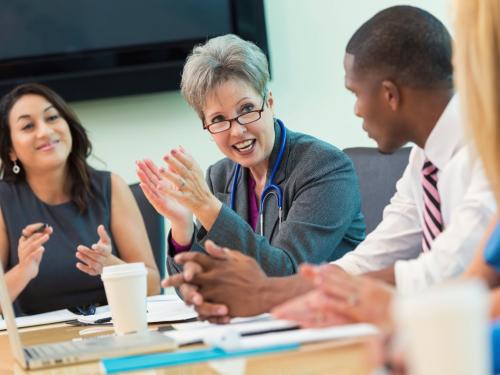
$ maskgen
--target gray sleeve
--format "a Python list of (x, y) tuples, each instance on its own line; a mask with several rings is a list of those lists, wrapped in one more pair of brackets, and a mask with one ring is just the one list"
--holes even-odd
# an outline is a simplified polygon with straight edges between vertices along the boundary
[[(207, 238), (220, 245), (234, 249), (254, 258), (269, 276), (285, 276), (297, 272), (298, 267), (302, 262), (319, 263), (332, 258), (336, 259), (344, 254), (345, 250), (337, 256), (334, 254), (360, 209), (360, 195), (356, 177), (351, 161), (340, 151), (338, 156), (330, 153), (322, 159), (314, 158), (314, 164), (309, 167), (296, 182), (294, 197), (290, 198), (291, 207), (277, 234), (270, 243), (268, 239), (254, 232), (250, 225), (227, 205), (223, 206), (211, 230), (207, 233), (204, 228), (200, 228), (197, 234), (196, 242), (203, 243)], [(360, 230), (363, 237), (364, 226)]]

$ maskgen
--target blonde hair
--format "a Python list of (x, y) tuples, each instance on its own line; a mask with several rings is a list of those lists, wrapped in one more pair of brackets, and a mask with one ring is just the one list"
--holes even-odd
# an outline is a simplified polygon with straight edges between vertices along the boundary
[(229, 34), (209, 39), (205, 44), (196, 46), (188, 57), (183, 69), (181, 85), (181, 92), (189, 105), (193, 107), (203, 121), (203, 113), (206, 97), (212, 90), (230, 79), (240, 79), (246, 82), (260, 94), (265, 95), (270, 77), (267, 58), (260, 48), (253, 43), (242, 39), (235, 35)]
[(454, 56), (456, 85), (460, 94), (468, 126), (474, 137), (475, 145), (480, 156), (493, 189), (498, 203), (500, 203), (500, 0), (455, 0), (454, 4), (455, 36)]

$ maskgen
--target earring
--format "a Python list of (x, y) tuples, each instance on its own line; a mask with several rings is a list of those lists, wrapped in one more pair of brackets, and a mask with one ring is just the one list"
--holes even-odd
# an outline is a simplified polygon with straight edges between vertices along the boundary
[(17, 163), (17, 159), (16, 161), (15, 159), (14, 164), (12, 168), (12, 172), (17, 175), (18, 173), (19, 175), (20, 169), (20, 168), (18, 164)]

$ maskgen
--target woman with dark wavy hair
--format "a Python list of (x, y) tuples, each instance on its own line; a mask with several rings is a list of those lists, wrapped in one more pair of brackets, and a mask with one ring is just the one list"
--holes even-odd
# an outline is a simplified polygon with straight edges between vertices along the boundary
[(71, 308), (106, 303), (105, 295), (99, 275), (103, 267), (128, 262), (144, 262), (148, 270), (148, 294), (159, 293), (159, 275), (139, 209), (127, 184), (118, 176), (109, 172), (95, 170), (88, 165), (87, 160), (92, 148), (85, 130), (74, 113), (61, 97), (47, 87), (39, 84), (26, 84), (16, 87), (0, 100), (0, 152), (2, 180), (0, 184), (0, 259), (4, 268), (11, 298), (16, 301), (17, 312), (31, 314), (63, 308)]

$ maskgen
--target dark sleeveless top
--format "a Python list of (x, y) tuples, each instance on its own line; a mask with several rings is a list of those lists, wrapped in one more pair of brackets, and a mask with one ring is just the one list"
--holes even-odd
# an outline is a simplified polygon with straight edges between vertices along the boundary
[[(97, 226), (103, 224), (110, 237), (111, 199), (111, 176), (109, 172), (91, 170), (91, 182), (93, 197), (89, 202), (87, 210), (82, 214), (73, 202), (56, 205), (48, 205), (38, 199), (26, 182), (14, 183), (0, 182), (0, 202), (9, 242), (9, 255), (7, 270), (18, 264), (18, 241), (23, 228), (27, 225), (37, 222), (46, 223), (53, 227), (53, 233), (48, 241), (44, 244), (45, 250), (40, 266), (38, 276), (31, 281), (15, 301), (16, 314), (32, 314), (72, 307), (106, 303), (105, 294), (100, 276), (91, 276), (76, 268), (76, 249), (79, 244), (90, 246), (98, 241)], [(113, 241), (113, 254), (117, 255), (117, 251)]]

